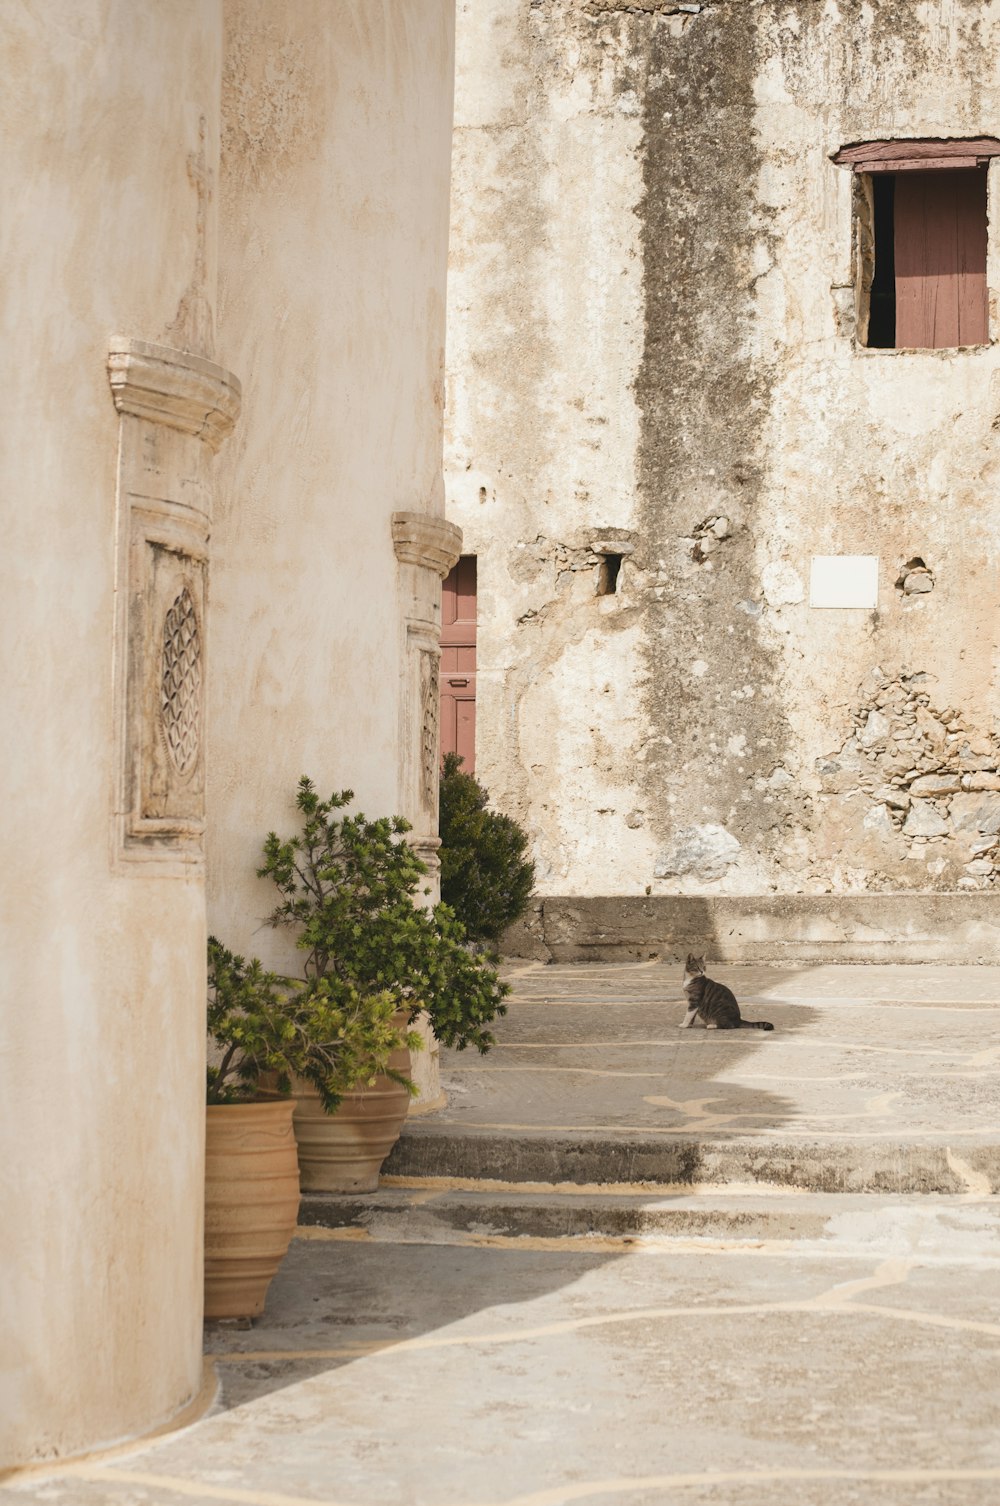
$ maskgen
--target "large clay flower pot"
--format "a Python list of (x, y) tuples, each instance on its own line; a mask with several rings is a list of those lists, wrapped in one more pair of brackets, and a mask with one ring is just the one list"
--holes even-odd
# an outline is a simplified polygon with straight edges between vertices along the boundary
[[(387, 1076), (380, 1074), (372, 1085), (347, 1092), (334, 1114), (325, 1113), (316, 1090), (308, 1082), (293, 1080), (294, 1122), (303, 1192), (323, 1191), (364, 1192), (376, 1190), (381, 1164), (398, 1139), (410, 1102), (407, 1090)], [(404, 1047), (392, 1053), (389, 1060), (393, 1069), (409, 1076), (410, 1052)]]
[(254, 1317), (263, 1311), (267, 1289), (286, 1252), (296, 1225), (300, 1198), (297, 1154), (292, 1124), (292, 1099), (207, 1107), (205, 1246), (205, 1318)]

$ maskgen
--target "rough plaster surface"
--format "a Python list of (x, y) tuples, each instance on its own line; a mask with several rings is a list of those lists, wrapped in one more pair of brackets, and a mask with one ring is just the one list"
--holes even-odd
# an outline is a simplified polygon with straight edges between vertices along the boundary
[[(877, 352), (857, 348), (850, 176), (828, 160), (841, 144), (871, 137), (975, 134), (993, 129), (1000, 99), (990, 60), (1000, 39), (1000, 12), (975, 0), (931, 0), (921, 5), (714, 0), (698, 5), (463, 0), (459, 5), (446, 468), (449, 511), (480, 560), (478, 770), (497, 801), (530, 829), (542, 897), (913, 893), (992, 889), (996, 835), (990, 801), (973, 808), (962, 792), (996, 791), (998, 361), (995, 346), (943, 352)], [(880, 594), (875, 611), (809, 608), (812, 556), (877, 555)], [(624, 553), (617, 593), (596, 594), (602, 551)], [(999, 250), (991, 243), (989, 278), (995, 328)], [(920, 787), (925, 776), (960, 777), (954, 788)]]
[[(291, 834), (298, 824), (293, 795), (300, 775), (309, 774), (324, 794), (349, 787), (369, 817), (401, 813), (419, 836), (437, 836), (436, 779), (428, 805), (411, 773), (424, 741), (438, 738), (411, 686), (421, 655), (408, 625), (414, 614), (430, 619), (423, 636), (437, 648), (441, 582), (436, 570), (400, 567), (393, 551), (392, 514), (442, 515), (443, 356), (454, 35), (450, 0), (350, 0), (332, 25), (324, 0), (277, 7), (262, 0), (227, 0), (222, 99), (220, 327), (228, 356), (247, 373), (245, 415), (220, 486), (214, 577), (208, 895), (210, 929), (236, 947), (296, 972), (300, 962), (285, 938), (260, 927), (276, 900), (272, 886), (254, 877), (267, 831)], [(436, 1045), (430, 1035), (412, 1073), (425, 1102), (439, 1097)]]

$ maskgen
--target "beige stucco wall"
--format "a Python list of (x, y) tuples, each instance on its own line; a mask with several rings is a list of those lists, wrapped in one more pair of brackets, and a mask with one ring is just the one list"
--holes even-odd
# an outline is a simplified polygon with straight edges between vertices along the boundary
[[(101, 0), (69, 3), (21, 4), (3, 18), (10, 75), (19, 81), (0, 105), (5, 152), (4, 281), (8, 527), (2, 570), (6, 875), (0, 1145), (4, 1215), (0, 1255), (0, 1468), (96, 1447), (151, 1429), (184, 1406), (201, 1382), (205, 944), (201, 774), (206, 738), (198, 685), (206, 636), (210, 677), (208, 810), (214, 929), (242, 949), (268, 951), (258, 925), (270, 902), (252, 875), (265, 830), (291, 825), (296, 778), (308, 770), (325, 790), (350, 784), (370, 814), (402, 811), (430, 839), (435, 815), (418, 780), (428, 698), (414, 703), (413, 625), (433, 635), (446, 524), (430, 530), (430, 564), (396, 561), (392, 514), (417, 515), (404, 534), (443, 514), (440, 439), (454, 34), (451, 0), (292, 4)], [(223, 472), (214, 456), (239, 411), (241, 376), (247, 389), (243, 429)], [(220, 206), (223, 214), (221, 319), (217, 317)], [(206, 550), (216, 562), (205, 611)]]
[[(188, 167), (201, 151), (209, 161), (217, 134), (222, 17), (214, 0), (38, 0), (4, 9), (2, 25), (10, 86), (0, 104), (5, 184), (3, 314), (6, 534), (0, 565), (4, 779), (0, 1137), (0, 1465), (61, 1455), (147, 1429), (180, 1409), (200, 1384), (204, 985), (204, 899), (198, 864), (167, 878), (156, 864), (114, 862), (114, 819), (120, 732), (113, 703), (118, 419), (108, 381), (108, 338), (118, 335), (176, 345), (189, 338), (193, 273), (200, 245), (206, 275), (212, 258), (210, 215), (198, 234), (198, 195)], [(211, 280), (200, 274), (201, 325), (210, 306)]]
[(368, 816), (403, 813), (420, 833), (432, 830), (406, 779), (407, 749), (418, 747), (422, 732), (405, 695), (408, 668), (405, 620), (413, 594), (395, 557), (390, 522), (394, 510), (443, 515), (441, 428), (453, 60), (453, 7), (449, 0), (306, 0), (279, 8), (265, 0), (227, 0), (223, 106), (220, 348), (244, 381), (244, 419), (226, 454), (213, 542), (209, 876), (211, 929), (230, 945), (277, 961), (289, 953), (260, 923), (277, 896), (253, 875), (266, 832), (295, 830), (294, 793), (300, 774), (310, 774), (324, 793), (350, 786)]
[[(443, 523), (429, 536), (430, 564), (396, 560), (392, 514), (418, 515), (402, 532), (421, 540), (421, 518), (442, 516), (441, 439), (453, 38), (451, 0), (275, 4), (182, 0), (61, 5), (45, 0), (3, 18), (17, 90), (6, 95), (4, 351), (8, 380), (8, 536), (3, 563), (7, 887), (0, 1121), (4, 1211), (0, 1248), (0, 1467), (99, 1446), (152, 1428), (188, 1402), (201, 1380), (205, 914), (196, 786), (206, 735), (195, 711), (195, 766), (177, 783), (156, 740), (166, 607), (187, 580), (200, 615), (204, 545), (213, 514), (208, 621), (210, 767), (208, 793), (213, 928), (238, 947), (268, 952), (258, 924), (270, 901), (252, 874), (265, 830), (292, 824), (294, 783), (307, 770), (325, 790), (350, 784), (372, 815), (401, 810), (428, 839), (435, 823), (418, 778), (426, 702), (413, 703), (413, 623), (426, 635), (438, 609)], [(212, 456), (240, 406), (236, 371), (245, 383), (245, 416), (225, 466)], [(225, 225), (218, 318), (219, 208)], [(107, 365), (115, 344), (114, 401)]]
[[(1000, 809), (997, 724), (998, 347), (931, 353), (859, 351), (854, 337), (851, 180), (828, 156), (849, 141), (894, 136), (993, 134), (1000, 118), (1000, 14), (976, 1), (712, 0), (690, 5), (610, 0), (460, 0), (449, 327), (448, 509), (480, 563), (478, 770), (497, 801), (530, 829), (542, 895), (824, 895), (855, 892), (974, 891), (991, 887)], [(827, 553), (879, 556), (878, 610), (819, 610), (808, 606), (810, 559)], [(600, 544), (625, 555), (617, 594), (595, 595)], [(932, 569), (934, 590), (909, 596), (895, 585), (905, 563), (918, 556)], [(989, 271), (997, 335), (1000, 247), (993, 229)], [(995, 228), (1000, 177), (990, 170), (991, 219)]]

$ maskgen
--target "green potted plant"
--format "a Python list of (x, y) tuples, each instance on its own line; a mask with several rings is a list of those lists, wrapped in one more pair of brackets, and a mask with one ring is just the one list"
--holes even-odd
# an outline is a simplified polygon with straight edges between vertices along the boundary
[[(215, 1049), (207, 1071), (205, 1260), (205, 1317), (251, 1317), (263, 1311), (267, 1288), (287, 1250), (296, 1224), (299, 1202), (299, 1171), (292, 1119), (295, 1103), (291, 1095), (292, 1082), (311, 1082), (320, 1102), (331, 1109), (362, 1076), (370, 1079), (390, 1066), (394, 1053), (409, 1044), (395, 1017), (396, 1001), (388, 992), (363, 993), (355, 987), (330, 988), (323, 980), (291, 980), (265, 970), (257, 959), (244, 960), (210, 937), (208, 948), (208, 1027)], [(405, 1095), (407, 1078), (398, 1074)]]
[[(410, 825), (400, 817), (369, 819), (362, 814), (343, 814), (354, 794), (345, 789), (322, 800), (310, 778), (301, 778), (296, 796), (302, 829), (287, 840), (269, 833), (258, 875), (273, 880), (281, 898), (268, 919), (274, 927), (291, 928), (304, 955), (304, 983), (339, 998), (344, 990), (391, 998), (400, 1030), (426, 1009), (437, 1038), (446, 1046), (486, 1051), (494, 1040), (488, 1025), (506, 1010), (502, 1000), (509, 990), (486, 959), (471, 952), (463, 928), (447, 905), (420, 907), (418, 889), (426, 870), (404, 839)], [(302, 1185), (305, 1190), (371, 1190), (377, 1183), (379, 1166), (398, 1137), (408, 1105), (403, 1061), (398, 1056), (381, 1072), (357, 1077), (355, 1088), (341, 1091), (339, 1105), (331, 1115), (314, 1076), (293, 1085)], [(355, 1148), (364, 1150), (364, 1164), (354, 1160)]]

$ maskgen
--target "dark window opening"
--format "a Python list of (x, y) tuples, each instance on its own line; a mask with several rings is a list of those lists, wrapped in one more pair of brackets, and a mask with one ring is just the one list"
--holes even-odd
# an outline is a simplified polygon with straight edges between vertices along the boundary
[(873, 203), (874, 273), (870, 291), (868, 335), (867, 345), (876, 348), (894, 348), (896, 341), (896, 299), (895, 276), (894, 209), (895, 174), (879, 173), (872, 177)]
[(869, 297), (869, 348), (951, 348), (988, 342), (987, 250), (987, 185), (985, 168), (953, 170), (875, 172), (871, 175), (874, 267)]
[(607, 554), (602, 557), (598, 574), (597, 593), (600, 597), (616, 593), (618, 580), (623, 558), (622, 554)]

